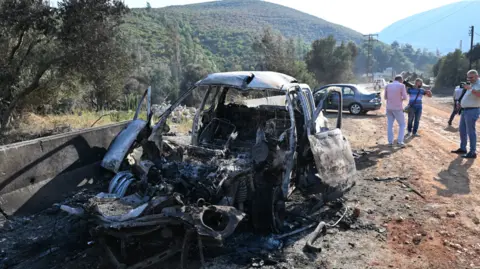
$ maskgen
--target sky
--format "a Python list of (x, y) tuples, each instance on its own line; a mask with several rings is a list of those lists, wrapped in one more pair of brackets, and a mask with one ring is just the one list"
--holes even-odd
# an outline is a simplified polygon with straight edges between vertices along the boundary
[[(345, 26), (364, 34), (377, 33), (391, 24), (397, 21), (415, 14), (448, 4), (463, 1), (461, 0), (404, 0), (400, 1), (394, 0), (318, 0), (267, 0), (267, 1), (290, 7), (321, 18), (331, 22)], [(207, 1), (189, 0), (148, 0), (153, 8), (159, 7), (197, 3)], [(124, 0), (129, 7), (145, 7), (147, 0)]]

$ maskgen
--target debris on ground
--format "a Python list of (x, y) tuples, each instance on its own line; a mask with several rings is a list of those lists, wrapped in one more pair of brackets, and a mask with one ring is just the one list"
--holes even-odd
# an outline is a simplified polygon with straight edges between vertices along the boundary
[(447, 217), (451, 218), (455, 218), (456, 216), (456, 212), (450, 211), (447, 212)]

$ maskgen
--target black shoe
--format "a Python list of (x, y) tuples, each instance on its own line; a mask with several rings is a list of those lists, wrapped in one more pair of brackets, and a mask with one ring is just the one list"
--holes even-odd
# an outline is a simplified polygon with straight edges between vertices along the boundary
[(465, 154), (468, 152), (466, 150), (458, 149), (456, 150), (451, 151), (451, 153), (460, 154)]
[(477, 154), (475, 153), (469, 152), (469, 153), (462, 155), (462, 158), (472, 159), (476, 159), (477, 158)]

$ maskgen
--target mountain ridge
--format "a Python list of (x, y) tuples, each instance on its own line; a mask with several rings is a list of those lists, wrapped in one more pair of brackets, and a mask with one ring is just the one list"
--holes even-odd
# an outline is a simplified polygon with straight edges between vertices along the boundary
[(462, 40), (462, 48), (464, 52), (469, 48), (470, 40), (468, 33), (468, 27), (472, 25), (480, 27), (480, 24), (475, 25), (477, 15), (480, 11), (480, 1), (460, 1), (419, 13), (400, 20), (384, 28), (379, 34), (379, 40), (389, 44), (395, 41), (402, 43), (408, 43), (417, 48), (425, 48), (431, 51), (437, 50), (444, 54), (453, 51), (460, 47), (460, 40)]

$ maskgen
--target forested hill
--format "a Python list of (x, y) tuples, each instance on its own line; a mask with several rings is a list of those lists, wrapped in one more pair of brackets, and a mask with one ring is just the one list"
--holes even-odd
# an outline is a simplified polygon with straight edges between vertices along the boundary
[[(179, 89), (185, 89), (192, 81), (212, 72), (242, 70), (264, 70), (267, 58), (274, 59), (289, 63), (296, 68), (302, 69), (305, 64), (305, 57), (312, 48), (312, 41), (333, 36), (334, 42), (338, 45), (352, 41), (356, 44), (355, 49), (349, 51), (354, 56), (347, 69), (358, 75), (365, 73), (368, 51), (366, 42), (361, 34), (353, 30), (284, 6), (257, 0), (225, 0), (196, 4), (158, 8), (134, 8), (126, 17), (122, 29), (128, 43), (133, 43), (132, 55), (136, 61), (135, 77), (151, 85), (169, 99), (174, 99), (178, 94)], [(371, 63), (375, 73), (391, 66), (395, 71), (429, 70), (438, 59), (430, 52), (416, 49), (408, 44), (386, 44), (377, 42), (373, 45)], [(268, 67), (276, 71), (291, 72), (291, 75), (302, 76), (303, 72), (282, 69), (275, 64)], [(334, 50), (322, 48), (323, 53), (330, 55)], [(343, 52), (339, 52), (340, 58), (350, 58)], [(316, 81), (321, 84), (330, 81)], [(281, 59), (280, 55), (285, 55), (286, 59)]]
[(300, 38), (306, 42), (310, 43), (315, 40), (333, 34), (336, 40), (343, 41), (347, 41), (351, 40), (357, 42), (362, 39), (362, 35), (354, 30), (326, 21), (322, 19), (285, 6), (258, 0), (225, 0), (180, 6), (172, 6), (157, 10), (174, 14), (179, 14), (188, 19), (191, 24), (196, 26), (197, 32), (207, 32), (214, 31), (232, 33), (257, 33), (267, 26), (269, 26), (279, 31), (287, 38)]
[(300, 57), (305, 54), (312, 41), (332, 34), (337, 41), (347, 41), (351, 40), (358, 43), (362, 40), (362, 35), (354, 30), (335, 24), (331, 23), (319, 18), (284, 6), (257, 0), (225, 0), (219, 1), (161, 8), (149, 8), (133, 9), (126, 21), (125, 27), (129, 30), (128, 34), (155, 57), (166, 55), (168, 45), (171, 41), (171, 36), (177, 31), (179, 32), (182, 46), (188, 46), (187, 50), (195, 50), (198, 57), (202, 57), (198, 51), (205, 49), (206, 56), (214, 61), (219, 70), (249, 69), (254, 62), (252, 58), (252, 45), (254, 37), (260, 36), (264, 28), (269, 27), (286, 37), (295, 39), (297, 51)]

